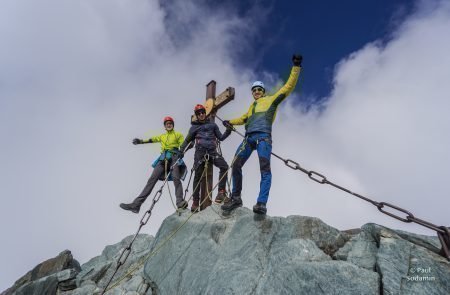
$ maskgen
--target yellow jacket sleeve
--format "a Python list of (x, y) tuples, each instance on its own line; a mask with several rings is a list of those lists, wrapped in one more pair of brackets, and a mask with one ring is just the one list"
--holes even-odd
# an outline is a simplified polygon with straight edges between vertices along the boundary
[(150, 138), (151, 142), (155, 143), (156, 142), (161, 142), (161, 135), (157, 135), (159, 136), (154, 136)]
[(241, 117), (230, 120), (229, 119), (230, 124), (235, 125), (241, 125), (245, 124), (248, 118), (248, 115), (252, 106), (253, 105), (251, 105), (247, 112), (242, 115)]
[(275, 99), (280, 96), (278, 95), (284, 94), (284, 98), (286, 98), (294, 89), (298, 80), (299, 75), (301, 70), (301, 66), (293, 66), (289, 77), (287, 81), (284, 86), (277, 91), (272, 97)]

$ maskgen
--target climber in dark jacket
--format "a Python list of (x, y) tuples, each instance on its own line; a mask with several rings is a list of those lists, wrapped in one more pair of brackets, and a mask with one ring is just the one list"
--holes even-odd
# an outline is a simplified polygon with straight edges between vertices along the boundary
[[(193, 203), (191, 209), (193, 213), (199, 208), (199, 183), (202, 176), (206, 160), (207, 160), (220, 169), (219, 178), (218, 193), (214, 201), (219, 204), (225, 200), (226, 194), (226, 188), (227, 174), (229, 167), (221, 154), (217, 153), (217, 140), (222, 141), (226, 139), (230, 134), (232, 130), (228, 128), (222, 135), (216, 123), (212, 122), (206, 118), (206, 110), (204, 106), (200, 104), (197, 104), (194, 110), (197, 120), (192, 122), (191, 127), (183, 143), (179, 148), (183, 152), (191, 141), (195, 140), (195, 152), (194, 159), (195, 175), (193, 185), (194, 189), (193, 196)], [(210, 158), (209, 159), (205, 159), (205, 156)]]

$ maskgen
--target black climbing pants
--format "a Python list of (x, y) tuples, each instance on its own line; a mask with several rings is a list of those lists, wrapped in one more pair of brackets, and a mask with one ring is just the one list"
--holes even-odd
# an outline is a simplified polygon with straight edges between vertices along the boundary
[[(194, 191), (193, 192), (193, 200), (199, 200), (200, 185), (199, 183), (201, 179), (204, 169), (206, 160), (204, 155), (209, 155), (208, 165), (212, 164), (220, 169), (219, 176), (220, 181), (218, 187), (219, 191), (226, 189), (227, 175), (229, 167), (223, 157), (215, 151), (200, 149), (195, 150), (194, 160), (195, 174), (193, 184)], [(206, 177), (206, 170), (205, 175)]]

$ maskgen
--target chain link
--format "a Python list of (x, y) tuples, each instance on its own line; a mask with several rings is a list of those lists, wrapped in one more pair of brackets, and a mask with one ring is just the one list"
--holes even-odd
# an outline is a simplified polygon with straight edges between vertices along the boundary
[(158, 191), (155, 194), (153, 198), (152, 203), (150, 207), (144, 214), (141, 219), (138, 229), (133, 238), (128, 245), (122, 252), (117, 261), (116, 268), (114, 272), (106, 285), (103, 290), (102, 295), (105, 294), (108, 287), (111, 283), (114, 277), (121, 266), (124, 265), (127, 259), (131, 253), (131, 248), (139, 233), (143, 226), (147, 224), (152, 214), (152, 211), (155, 205), (159, 200), (162, 194), (162, 191), (167, 182), (172, 171), (178, 161), (174, 161), (176, 162), (171, 166), (169, 171), (166, 176), (162, 185)]
[[(294, 170), (298, 170), (308, 175), (310, 179), (321, 184), (328, 184), (338, 189), (348, 193), (372, 204), (381, 212), (400, 221), (408, 223), (414, 222), (415, 223), (436, 231), (442, 245), (441, 254), (443, 256), (450, 260), (450, 233), (449, 228), (442, 226), (438, 226), (429, 222), (417, 218), (410, 212), (397, 206), (384, 202), (377, 202), (361, 195), (353, 192), (346, 188), (329, 181), (325, 176), (317, 172), (308, 170), (301, 167), (300, 164), (290, 159), (285, 159), (271, 151), (273, 156), (284, 162), (286, 166)], [(404, 218), (382, 209), (388, 207), (406, 214), (406, 218)], [(243, 137), (247, 138), (239, 132), (232, 126), (232, 130)], [(220, 117), (216, 116), (220, 121), (224, 122)]]
[[(174, 165), (171, 166), (168, 174), (167, 174), (163, 184), (159, 190), (156, 193), (153, 199), (151, 207), (147, 210), (141, 219), (139, 227), (131, 242), (129, 244), (122, 252), (117, 261), (117, 265), (115, 270), (107, 284), (103, 290), (101, 294), (105, 294), (114, 277), (119, 269), (126, 261), (128, 257), (131, 253), (131, 248), (141, 229), (145, 225), (146, 225), (151, 216), (152, 211), (155, 205), (159, 200), (162, 194), (162, 191), (167, 182), (173, 168), (177, 164), (177, 160)], [(170, 238), (197, 212), (199, 211), (202, 204), (206, 199), (199, 204), (198, 209), (190, 215), (186, 221), (172, 234)], [(203, 178), (206, 172), (209, 159), (209, 154), (206, 154), (203, 161), (205, 161), (205, 166), (203, 170), (201, 178)], [(228, 170), (230, 170), (234, 164), (234, 163), (237, 158), (238, 154), (243, 151), (244, 147), (243, 145), (239, 152), (234, 158)], [(217, 186), (220, 181), (213, 187), (212, 191), (208, 193), (208, 197)], [(195, 163), (191, 170), (191, 177), (194, 170)], [(201, 182), (199, 182), (194, 190), (195, 191)], [(187, 151), (189, 146), (188, 146), (183, 152)], [(166, 243), (167, 242), (170, 239), (166, 239)], [(184, 192), (187, 193), (188, 189)], [(189, 183), (191, 179), (190, 176)], [(124, 258), (122, 261), (122, 256)]]
[(287, 166), (292, 169), (296, 170), (300, 170), (300, 165), (296, 162), (292, 160), (288, 159), (287, 160), (283, 160), (286, 166)]
[[(408, 211), (397, 206), (393, 205), (389, 203), (384, 202), (380, 202), (378, 206), (377, 207), (379, 211), (398, 220), (402, 221), (406, 223), (411, 223), (414, 218), (414, 215)], [(383, 210), (382, 208), (386, 207), (384, 206), (389, 207), (404, 213), (408, 215), (407, 216), (406, 218), (403, 218), (387, 211)]]
[[(313, 171), (309, 171), (308, 174), (309, 178), (321, 184), (324, 184), (328, 182), (325, 176), (323, 176), (323, 175)], [(321, 178), (321, 179), (313, 177), (315, 176), (313, 175), (316, 175)]]
[[(404, 209), (386, 202), (377, 202), (361, 195), (353, 192), (328, 180), (324, 175), (314, 171), (309, 171), (301, 167), (300, 164), (290, 159), (285, 159), (272, 152), (275, 157), (283, 161), (286, 166), (294, 170), (299, 170), (307, 174), (310, 179), (321, 184), (328, 184), (334, 187), (371, 203), (376, 206), (379, 211), (391, 217), (406, 223), (410, 223), (413, 222), (433, 230), (436, 231), (442, 246), (440, 254), (450, 260), (450, 233), (447, 227), (441, 226), (440, 227), (424, 220), (417, 218), (410, 212)], [(404, 218), (388, 211), (382, 209), (386, 207), (391, 208), (406, 214), (406, 217)]]
[(448, 245), (450, 245), (450, 229), (446, 227), (442, 226), (440, 228), (446, 233), (444, 234), (438, 231), (438, 236), (441, 243), (441, 245), (447, 245), (447, 247), (442, 246), (441, 252), (440, 254), (445, 257), (450, 257), (450, 251)]

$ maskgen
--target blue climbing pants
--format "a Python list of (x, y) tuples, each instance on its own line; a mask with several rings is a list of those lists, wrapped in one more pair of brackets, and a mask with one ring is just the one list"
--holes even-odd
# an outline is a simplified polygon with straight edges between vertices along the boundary
[(272, 146), (271, 134), (260, 132), (248, 134), (238, 148), (235, 154), (236, 158), (232, 168), (232, 180), (233, 186), (232, 193), (232, 197), (237, 197), (241, 195), (242, 187), (242, 168), (254, 150), (257, 151), (259, 160), (261, 177), (260, 184), (260, 192), (257, 201), (266, 204), (268, 200), (272, 176), (271, 172), (270, 161)]

